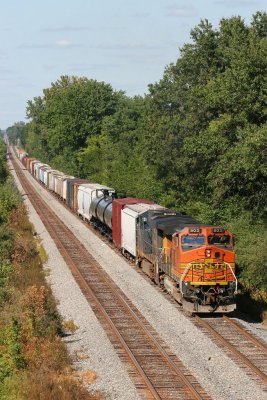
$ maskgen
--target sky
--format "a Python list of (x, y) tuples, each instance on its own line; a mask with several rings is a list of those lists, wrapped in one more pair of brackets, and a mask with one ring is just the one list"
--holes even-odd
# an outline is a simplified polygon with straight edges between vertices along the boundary
[(200, 23), (200, 19), (208, 19), (216, 29), (221, 19), (239, 15), (249, 24), (252, 16), (257, 11), (266, 11), (266, 0), (127, 0), (0, 0), (0, 128), (4, 129), (19, 121), (26, 121), (26, 111), (27, 101), (42, 95), (42, 90), (48, 87), (63, 75), (84, 76), (111, 84), (114, 90), (123, 90), (128, 96), (143, 95), (148, 92), (148, 84), (159, 81), (162, 77), (166, 66), (179, 58), (179, 48), (190, 41), (190, 30)]

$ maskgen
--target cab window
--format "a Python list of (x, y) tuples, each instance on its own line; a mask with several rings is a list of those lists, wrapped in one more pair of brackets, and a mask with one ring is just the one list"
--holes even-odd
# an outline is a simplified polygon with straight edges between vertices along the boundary
[(210, 235), (212, 236), (208, 236), (208, 244), (211, 245), (227, 246), (231, 245), (231, 239), (230, 235)]
[(183, 235), (181, 241), (183, 250), (191, 250), (189, 249), (200, 247), (204, 245), (205, 243), (205, 236), (199, 235), (198, 236), (194, 235)]

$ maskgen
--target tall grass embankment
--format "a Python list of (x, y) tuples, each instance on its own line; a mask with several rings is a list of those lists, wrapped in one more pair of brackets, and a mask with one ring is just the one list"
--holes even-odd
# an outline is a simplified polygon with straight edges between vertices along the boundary
[[(7, 175), (5, 166), (2, 167), (3, 173), (0, 178), (0, 396), (1, 400), (73, 400), (78, 399), (89, 400), (102, 398), (99, 394), (91, 394), (85, 389), (88, 379), (84, 381), (83, 376), (72, 368), (72, 360), (68, 353), (67, 348), (62, 338), (64, 331), (64, 324), (56, 308), (56, 302), (46, 281), (42, 261), (46, 259), (45, 253), (34, 236), (34, 229), (28, 219), (26, 207), (23, 203), (11, 177)], [(91, 373), (95, 378), (93, 371), (86, 371)]]

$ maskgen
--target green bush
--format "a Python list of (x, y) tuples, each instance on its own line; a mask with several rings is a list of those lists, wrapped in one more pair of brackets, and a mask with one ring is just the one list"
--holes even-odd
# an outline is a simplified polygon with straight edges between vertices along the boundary
[(263, 290), (267, 291), (267, 243), (266, 228), (264, 224), (255, 221), (250, 213), (243, 213), (240, 217), (236, 218), (229, 223), (228, 226), (235, 234), (236, 240), (236, 248), (237, 262), (241, 272), (240, 277), (240, 281), (245, 288), (255, 290)]
[(1, 185), (0, 186), (0, 223), (7, 222), (9, 216), (11, 211), (16, 208), (18, 207), (21, 202), (21, 196), (19, 193), (17, 188), (14, 183), (13, 178), (9, 177), (8, 177), (5, 182)]
[(15, 236), (15, 231), (7, 227), (6, 224), (0, 224), (0, 262), (4, 262), (4, 261), (9, 259), (11, 255), (13, 248)]
[(0, 288), (3, 287), (5, 287), (7, 284), (10, 276), (13, 271), (13, 267), (11, 263), (7, 261), (0, 263)]

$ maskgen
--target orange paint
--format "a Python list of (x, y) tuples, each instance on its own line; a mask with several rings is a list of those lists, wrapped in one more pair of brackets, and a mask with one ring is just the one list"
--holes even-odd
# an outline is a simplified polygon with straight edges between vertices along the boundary
[[(233, 234), (227, 231), (219, 234), (212, 232), (216, 227), (201, 227), (201, 233), (196, 234), (188, 232), (190, 228), (186, 228), (181, 232), (174, 234), (171, 239), (165, 237), (163, 241), (164, 257), (164, 263), (170, 264), (172, 274), (180, 280), (182, 278), (184, 282), (189, 282), (193, 285), (213, 285), (220, 284), (224, 285), (235, 280), (234, 274), (235, 270), (235, 253), (233, 247)], [(209, 244), (218, 240), (226, 236), (227, 245), (219, 244)], [(183, 241), (189, 240), (203, 242), (197, 245), (183, 244)]]

